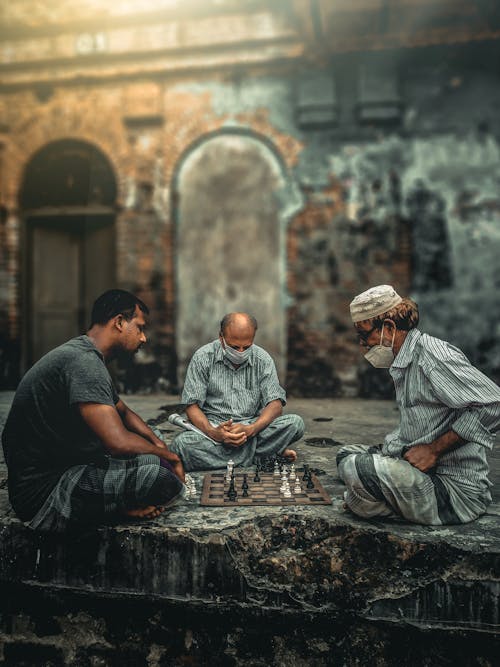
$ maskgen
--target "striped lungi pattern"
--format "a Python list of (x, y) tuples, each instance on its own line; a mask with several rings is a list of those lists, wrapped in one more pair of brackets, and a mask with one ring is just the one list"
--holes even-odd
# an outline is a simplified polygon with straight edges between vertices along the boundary
[(88, 524), (109, 523), (123, 517), (124, 511), (152, 505), (164, 505), (173, 501), (182, 492), (183, 484), (169, 468), (161, 464), (159, 457), (147, 454), (125, 459), (106, 457), (101, 463), (74, 466), (63, 473), (59, 481), (41, 508), (29, 524), (31, 528), (43, 531), (62, 531), (74, 524)]
[(378, 446), (369, 447), (355, 444), (341, 448), (337, 455), (338, 474), (347, 487), (344, 497), (347, 507), (356, 514), (364, 518), (380, 517), (404, 519), (411, 522), (427, 525), (457, 524), (469, 522), (485, 512), (490, 499), (489, 491), (476, 489), (458, 483), (455, 479), (431, 473), (423, 473), (405, 460), (384, 455)]

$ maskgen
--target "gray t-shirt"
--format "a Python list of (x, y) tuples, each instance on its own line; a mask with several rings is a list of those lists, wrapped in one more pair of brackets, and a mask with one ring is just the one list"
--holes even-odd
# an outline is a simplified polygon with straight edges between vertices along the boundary
[(37, 512), (56, 484), (64, 471), (75, 465), (101, 461), (106, 453), (102, 444), (80, 416), (77, 403), (96, 403), (114, 406), (119, 400), (103, 358), (88, 336), (80, 336), (69, 341), (48, 353), (27, 372), (19, 384), (3, 433), (2, 440), (8, 470), (9, 496), (16, 513), (24, 520), (29, 520)]

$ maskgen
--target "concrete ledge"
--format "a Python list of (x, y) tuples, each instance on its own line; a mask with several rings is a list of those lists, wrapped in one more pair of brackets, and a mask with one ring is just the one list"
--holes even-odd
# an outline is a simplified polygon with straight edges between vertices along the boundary
[[(284, 623), (297, 640), (305, 664), (329, 664), (335, 641), (346, 641), (353, 623), (369, 632), (352, 655), (362, 656), (369, 633), (391, 644), (393, 633), (427, 631), (478, 638), (478, 650), (487, 665), (489, 652), (499, 639), (500, 555), (500, 507), (496, 500), (486, 515), (473, 523), (457, 527), (422, 527), (396, 522), (367, 522), (341, 510), (342, 487), (335, 475), (334, 456), (340, 442), (378, 442), (397, 417), (391, 401), (294, 401), (289, 409), (305, 416), (307, 431), (299, 449), (300, 459), (321, 470), (321, 481), (334, 500), (332, 506), (313, 507), (201, 508), (196, 501), (185, 501), (152, 522), (98, 528), (85, 534), (59, 536), (35, 534), (14, 517), (7, 504), (5, 487), (0, 492), (0, 593), (2, 618), (10, 618), (10, 630), (0, 630), (0, 644), (37, 643), (28, 631), (15, 633), (22, 616), (38, 609), (27, 625), (41, 623), (43, 600), (64, 609), (92, 607), (85, 624), (109, 623), (111, 618), (134, 605), (133, 615), (151, 604), (179, 624), (181, 618), (197, 618), (199, 643), (215, 634), (226, 648), (221, 654), (227, 659), (226, 643), (242, 624), (264, 635)], [(329, 647), (322, 658), (320, 650), (313, 662), (307, 662), (307, 637), (297, 638), (309, 626), (309, 640)], [(142, 413), (162, 424), (162, 397), (147, 398), (150, 414), (142, 404)], [(79, 649), (76, 643), (68, 654), (68, 636), (62, 641), (62, 664), (71, 664)], [(242, 634), (230, 664), (242, 664)], [(126, 401), (141, 413), (140, 398)], [(282, 654), (289, 663), (292, 654), (282, 646)], [(269, 637), (276, 661), (276, 640)], [(197, 488), (201, 489), (201, 474), (197, 474)], [(116, 635), (109, 643), (117, 649)], [(498, 460), (493, 458), (494, 477)]]

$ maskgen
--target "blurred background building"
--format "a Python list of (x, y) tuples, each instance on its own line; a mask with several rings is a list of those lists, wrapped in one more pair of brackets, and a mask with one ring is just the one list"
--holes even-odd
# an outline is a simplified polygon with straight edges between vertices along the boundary
[(390, 283), (419, 300), (423, 328), (462, 347), (470, 359), (496, 380), (500, 381), (500, 148), (500, 10), (495, 0), (13, 0), (0, 8), (0, 384), (14, 387), (21, 373), (51, 347), (86, 330), (91, 302), (105, 289), (116, 286), (136, 292), (152, 309), (148, 349), (119, 379), (123, 389), (177, 389), (195, 348), (217, 336), (220, 317), (230, 310), (249, 310), (259, 319), (258, 342), (272, 353), (290, 393), (307, 396), (385, 395), (390, 391), (390, 378), (368, 367), (358, 351), (347, 307), (354, 295), (377, 283)]

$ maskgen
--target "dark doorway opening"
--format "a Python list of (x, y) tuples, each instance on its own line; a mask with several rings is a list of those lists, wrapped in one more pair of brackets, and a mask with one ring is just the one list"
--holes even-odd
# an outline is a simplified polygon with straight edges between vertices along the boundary
[(24, 224), (23, 229), (23, 366), (28, 367), (49, 350), (74, 336), (84, 332), (89, 323), (90, 309), (95, 297), (115, 284), (115, 215), (116, 181), (108, 160), (97, 148), (84, 142), (73, 140), (64, 140), (49, 144), (34, 155), (26, 170), (20, 197)]

